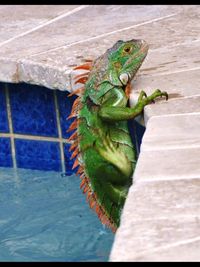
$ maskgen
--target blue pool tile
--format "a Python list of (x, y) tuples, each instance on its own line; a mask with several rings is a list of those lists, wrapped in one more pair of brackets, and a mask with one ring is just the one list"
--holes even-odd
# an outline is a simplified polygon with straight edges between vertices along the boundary
[(0, 132), (4, 132), (5, 133), (9, 132), (8, 120), (7, 115), (6, 104), (5, 91), (1, 83), (0, 84)]
[(16, 159), (17, 163), (17, 167), (22, 168), (34, 169), (41, 170), (48, 170), (61, 171), (61, 163), (60, 150), (59, 143), (55, 142), (45, 141), (25, 140), (21, 139), (15, 139)]
[(73, 152), (74, 151), (70, 152), (69, 153), (70, 144), (65, 143), (64, 145), (63, 143), (64, 155), (65, 159), (65, 163), (66, 175), (71, 175), (77, 172), (78, 168), (77, 166), (73, 171), (72, 168), (73, 164), (75, 160), (75, 158), (71, 160), (70, 159), (71, 156)]
[(8, 138), (0, 138), (0, 166), (3, 167), (11, 167), (13, 166), (12, 159), (11, 150), (11, 146), (10, 139)]
[(67, 97), (69, 93), (68, 92), (64, 92), (60, 91), (57, 90), (57, 96), (59, 108), (60, 116), (60, 120), (62, 133), (62, 137), (65, 138), (69, 138), (73, 132), (73, 131), (69, 133), (66, 132), (70, 124), (73, 122), (74, 118), (67, 120), (66, 118), (70, 115), (72, 106), (74, 101), (77, 97), (78, 96)]
[(14, 133), (36, 135), (54, 137), (58, 137), (58, 132), (56, 120), (55, 106), (54, 101), (53, 91), (47, 88), (28, 84), (22, 83), (20, 84), (9, 84), (9, 88), (11, 107), (13, 125), (13, 129)]
[(145, 127), (141, 125), (135, 120), (129, 120), (128, 123), (129, 130), (131, 137), (133, 143), (136, 149), (137, 155), (138, 158), (140, 152), (140, 148), (143, 136), (145, 131)]

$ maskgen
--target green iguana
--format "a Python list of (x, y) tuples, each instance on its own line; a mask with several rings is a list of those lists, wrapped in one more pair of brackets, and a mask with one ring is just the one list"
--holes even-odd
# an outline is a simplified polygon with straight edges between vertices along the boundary
[(119, 40), (115, 45), (94, 61), (86, 60), (84, 64), (74, 69), (82, 69), (88, 71), (75, 77), (75, 83), (81, 83), (85, 85), (69, 95), (69, 96), (80, 93), (80, 96), (74, 101), (71, 114), (68, 118), (77, 117), (70, 126), (68, 131), (76, 130), (68, 140), (72, 143), (69, 151), (73, 151), (71, 159), (76, 157), (73, 168), (79, 167), (77, 172), (82, 180), (80, 186), (84, 193), (87, 193), (87, 200), (91, 208), (95, 210), (101, 222), (111, 228), (114, 233), (119, 226), (121, 212), (130, 186), (132, 182), (132, 177), (136, 162), (136, 152), (131, 140), (127, 120), (134, 118), (142, 112), (145, 106), (153, 102), (158, 97), (165, 96), (168, 100), (168, 94), (157, 89), (149, 96), (142, 90), (139, 96), (138, 101), (134, 107), (129, 107), (128, 102), (130, 90), (130, 83), (146, 56), (148, 49), (148, 44), (143, 40), (135, 40), (125, 41)]

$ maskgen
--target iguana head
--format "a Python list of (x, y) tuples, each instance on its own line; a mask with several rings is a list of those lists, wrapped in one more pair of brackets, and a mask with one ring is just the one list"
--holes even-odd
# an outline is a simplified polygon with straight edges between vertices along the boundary
[[(99, 99), (108, 91), (113, 87), (117, 86), (122, 87), (125, 91), (128, 86), (138, 70), (146, 56), (148, 51), (148, 44), (143, 40), (139, 40), (131, 39), (133, 40), (125, 41), (119, 40), (109, 49), (102, 55), (95, 60), (92, 65), (86, 84), (91, 89), (90, 94), (90, 98), (92, 98), (95, 103), (98, 103), (98, 99)], [(104, 84), (104, 87), (100, 86)]]
[(111, 48), (107, 50), (107, 54), (109, 65), (108, 63), (107, 75), (106, 75), (111, 84), (121, 86), (121, 85), (125, 85), (130, 81), (132, 80), (142, 63), (146, 56), (148, 51), (148, 44), (143, 40), (133, 40), (135, 39), (128, 41), (124, 41), (120, 40)]

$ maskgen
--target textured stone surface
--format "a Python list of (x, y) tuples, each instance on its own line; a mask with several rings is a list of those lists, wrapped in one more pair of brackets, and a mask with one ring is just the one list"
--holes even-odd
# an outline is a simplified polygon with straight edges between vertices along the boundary
[[(67, 75), (66, 72), (66, 68), (64, 64), (62, 68), (61, 67), (53, 66), (53, 64), (49, 66), (42, 64), (38, 64), (29, 60), (24, 60), (19, 63), (18, 68), (18, 76), (20, 81), (23, 81), (27, 83), (41, 85), (51, 89), (58, 89), (64, 91), (71, 91), (71, 87), (69, 86), (70, 82), (70, 77), (67, 72)], [(56, 66), (56, 61), (55, 64)]]
[[(151, 20), (146, 19), (146, 24), (141, 25), (136, 23), (135, 27), (126, 29), (124, 27), (122, 31), (113, 31), (112, 34), (101, 36), (95, 39), (74, 44), (70, 46), (64, 46), (54, 50), (50, 50), (45, 53), (32, 55), (21, 60), (23, 67), (24, 63), (27, 66), (23, 69), (30, 69), (32, 62), (35, 66), (39, 66), (34, 69), (34, 76), (40, 76), (40, 66), (46, 66), (46, 68), (57, 67), (63, 73), (65, 69), (67, 73), (71, 72), (72, 66), (80, 63), (82, 58), (85, 57), (94, 59), (103, 53), (113, 44), (120, 39), (126, 40), (132, 38), (144, 38), (149, 44), (151, 49), (146, 61), (140, 71), (144, 68), (143, 77), (148, 74), (154, 74), (158, 72), (162, 72), (163, 66), (165, 66), (165, 72), (170, 70), (172, 66), (169, 62), (173, 62), (173, 68), (181, 68), (183, 62), (184, 65), (184, 59), (180, 62), (172, 56), (176, 56), (177, 44), (181, 44), (185, 42), (189, 44), (188, 42), (197, 40), (199, 35), (198, 20), (198, 12), (193, 6), (193, 15), (191, 16), (188, 9), (186, 7), (176, 6), (172, 7), (165, 8), (165, 13), (154, 12), (154, 18), (159, 20), (154, 22)], [(180, 22), (188, 20), (184, 29), (180, 29)], [(157, 33), (162, 27), (162, 31), (160, 33), (163, 37), (158, 38)], [(22, 69), (21, 74), (21, 79), (26, 81), (26, 77), (24, 77)], [(53, 83), (49, 83), (48, 87), (54, 88)], [(61, 81), (59, 75), (56, 75), (57, 81)], [(195, 66), (197, 63), (190, 62), (190, 65)], [(62, 82), (60, 88), (64, 89)], [(110, 32), (105, 30), (105, 34), (110, 33)], [(172, 59), (167, 59), (171, 55)], [(140, 90), (141, 89), (140, 84), (138, 84)], [(67, 83), (68, 85), (68, 79), (66, 76)], [(124, 10), (125, 14), (128, 10)], [(193, 45), (197, 45), (195, 41)], [(153, 64), (151, 64), (151, 60), (153, 60)], [(172, 45), (172, 52), (170, 48)], [(32, 73), (33, 69), (29, 71)]]
[(200, 174), (200, 147), (194, 148), (185, 148), (179, 149), (159, 150), (145, 151), (141, 151), (137, 164), (137, 167), (134, 174), (134, 179), (146, 180), (157, 179), (172, 179), (187, 178), (198, 177)]
[[(200, 188), (200, 179), (194, 179), (188, 180), (184, 179), (183, 180), (146, 182), (141, 182), (137, 181), (131, 188), (123, 212), (121, 226), (118, 230), (116, 235), (115, 240), (110, 257), (110, 261), (142, 261), (146, 259), (151, 261), (168, 260), (200, 260), (200, 256), (197, 252), (199, 249), (199, 243), (195, 246), (195, 241), (199, 241), (200, 230), (200, 219), (199, 214), (200, 210), (200, 196), (199, 192)], [(187, 247), (191, 246), (189, 242), (193, 243), (193, 249), (191, 254), (184, 255), (187, 251)], [(181, 250), (181, 245), (184, 248), (181, 254), (177, 253)], [(194, 254), (195, 258), (190, 257)]]
[[(90, 5), (92, 6), (87, 6), (81, 10), (73, 14), (59, 20), (27, 35), (19, 38), (15, 40), (15, 47), (10, 43), (3, 47), (1, 47), (0, 54), (7, 52), (10, 56), (19, 58), (41, 52), (45, 52), (51, 49), (61, 46), (70, 44), (100, 35), (110, 32), (117, 31), (121, 28), (125, 28), (142, 23), (146, 21), (176, 13), (183, 8), (176, 6), (172, 7), (168, 6), (119, 6), (100, 6)], [(33, 40), (37, 40), (36, 44)], [(90, 31), (87, 31), (89, 27)]]
[[(2, 61), (5, 54), (18, 65), (18, 71), (15, 69), (10, 70), (4, 78), (0, 68), (0, 76), (3, 81), (23, 81), (46, 86), (50, 88), (57, 88), (63, 90), (71, 90), (70, 86), (69, 75), (73, 65), (80, 63), (82, 57), (88, 57), (95, 58), (101, 54), (114, 43), (120, 39), (143, 38), (150, 44), (150, 51), (145, 63), (141, 70), (142, 76), (163, 72), (171, 72), (171, 68), (178, 69), (187, 68), (196, 66), (199, 62), (187, 61), (187, 67), (183, 58), (180, 62), (175, 58), (177, 50), (179, 60), (185, 48), (189, 50), (188, 59), (193, 51), (195, 54), (195, 49), (190, 49), (190, 44), (196, 48), (199, 37), (199, 27), (198, 25), (199, 7), (195, 6), (182, 6), (87, 6), (80, 10), (58, 20), (30, 33), (16, 39), (0, 47), (0, 62)], [(186, 45), (179, 51), (178, 46), (184, 44)], [(185, 27), (180, 27), (181, 23), (185, 25)], [(66, 26), (70, 23), (70, 27)], [(89, 26), (89, 33), (87, 30)], [(159, 32), (159, 39), (157, 34)]]
[(200, 246), (200, 241), (198, 237), (193, 239), (185, 240), (182, 242), (178, 243), (178, 242), (171, 246), (167, 246), (161, 249), (158, 249), (149, 253), (144, 254), (135, 258), (135, 261), (139, 261), (146, 262), (144, 261), (165, 262), (199, 262), (200, 260), (199, 254)]
[(143, 138), (143, 142), (141, 147), (141, 151), (146, 151), (159, 150), (163, 149), (165, 150), (179, 148), (191, 148), (200, 147), (200, 109), (198, 114), (189, 114), (173, 115), (165, 116), (153, 117), (148, 121), (147, 128), (145, 134)]
[[(146, 125), (148, 121), (151, 117), (157, 116), (174, 115), (190, 113), (199, 113), (200, 111), (200, 95), (196, 95), (188, 97), (183, 97), (177, 98), (173, 96), (173, 95), (169, 93), (169, 100), (167, 101), (163, 98), (159, 98), (155, 100), (156, 104), (151, 104), (147, 105), (144, 109), (144, 116), (139, 115), (136, 119), (142, 123), (140, 124)], [(131, 102), (131, 106), (134, 106), (137, 102), (137, 101), (139, 94), (135, 95), (132, 92)], [(151, 95), (154, 91), (155, 90), (151, 90), (149, 94), (146, 95)]]
[[(174, 71), (176, 66), (172, 67), (173, 70), (170, 74), (169, 71), (166, 73), (155, 72), (151, 74), (147, 75), (142, 75), (143, 68), (140, 72), (141, 74), (137, 76), (137, 77), (132, 83), (133, 91), (132, 89), (131, 99), (133, 103), (138, 97), (141, 90), (145, 90), (148, 95), (152, 93), (154, 89), (158, 88), (163, 91), (169, 91), (169, 100), (173, 100), (173, 99), (196, 95), (200, 95), (200, 91), (199, 87), (200, 81), (200, 73), (199, 62), (195, 69), (191, 68), (191, 70), (185, 67), (184, 69), (179, 72)], [(150, 65), (151, 59), (149, 58), (148, 62)], [(189, 62), (189, 57), (188, 60)]]
[(145, 78), (147, 76), (153, 77), (163, 75), (174, 73), (184, 72), (191, 69), (200, 69), (199, 62), (200, 64), (200, 58), (199, 54), (200, 48), (200, 39), (188, 42), (184, 41), (178, 45), (164, 46), (158, 49), (154, 49), (150, 50), (141, 70), (140, 75)]
[(15, 37), (41, 25), (55, 18), (60, 15), (73, 9), (78, 6), (72, 5), (55, 5), (53, 6), (43, 5), (37, 6), (39, 5), (6, 5), (2, 6), (1, 4), (0, 9), (0, 45), (11, 38)]
[(200, 96), (191, 96), (191, 97), (172, 99), (168, 101), (167, 101), (160, 99), (156, 100), (156, 105), (152, 104), (145, 107), (144, 111), (144, 115), (145, 125), (149, 119), (150, 118), (154, 116), (159, 116), (163, 115), (176, 114), (196, 113), (200, 113)]
[[(168, 219), (191, 217), (194, 217), (200, 214), (200, 196), (199, 192), (200, 188), (200, 176), (189, 179), (187, 179), (184, 177), (177, 180), (159, 180), (150, 182), (148, 181), (142, 181), (141, 179), (134, 182), (129, 191), (129, 197), (127, 200), (125, 208), (123, 212), (122, 218), (122, 222), (126, 223), (129, 221), (130, 223), (144, 220), (144, 221)], [(134, 215), (131, 220), (127, 216), (133, 214), (134, 211)]]

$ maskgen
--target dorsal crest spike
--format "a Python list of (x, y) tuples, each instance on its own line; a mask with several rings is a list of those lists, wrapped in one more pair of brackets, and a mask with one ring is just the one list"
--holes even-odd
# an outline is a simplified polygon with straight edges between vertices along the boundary
[(88, 79), (88, 78), (89, 77), (85, 76), (83, 77), (82, 77), (75, 81), (75, 84), (80, 83), (85, 84)]
[(71, 124), (68, 129), (67, 132), (69, 132), (77, 128), (77, 125), (78, 123), (76, 118)]
[(88, 77), (88, 75), (90, 72), (91, 71), (86, 71), (88, 72), (85, 72), (81, 74), (75, 76), (74, 79), (74, 80), (80, 78), (84, 77)]
[(80, 166), (76, 174), (79, 175), (77, 174), (82, 174), (84, 170), (83, 167), (84, 166)]
[(68, 95), (68, 97), (70, 97), (76, 94), (82, 93), (84, 89), (84, 85), (83, 87), (81, 87), (77, 89)]
[(77, 139), (78, 135), (76, 130), (68, 139), (68, 141), (74, 140)]
[(74, 169), (79, 165), (78, 158), (76, 158), (76, 161), (75, 159), (74, 163), (72, 167), (72, 171)]
[(78, 147), (77, 147), (72, 154), (70, 158), (70, 160), (74, 158), (78, 155), (79, 151)]
[(81, 70), (79, 69), (90, 70), (92, 67), (92, 62), (87, 62), (87, 63), (80, 65), (74, 68), (73, 70)]
[(78, 145), (78, 140), (77, 140), (75, 141), (71, 144), (71, 145), (69, 149), (69, 153), (70, 152), (75, 149)]
[(80, 185), (80, 189), (82, 189), (86, 183), (87, 181), (85, 177), (84, 180), (83, 178)]

